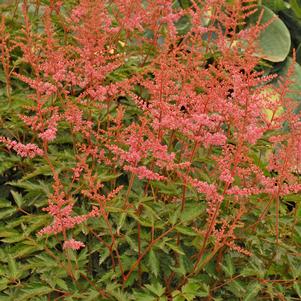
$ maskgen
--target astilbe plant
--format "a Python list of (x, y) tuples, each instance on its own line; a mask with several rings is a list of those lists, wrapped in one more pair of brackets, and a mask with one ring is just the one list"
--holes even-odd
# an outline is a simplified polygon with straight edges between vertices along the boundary
[[(24, 144), (9, 137), (0, 137), (0, 141), (10, 150), (34, 160), (44, 160), (52, 172), (53, 184), (48, 196), (48, 207), (42, 209), (52, 216), (53, 221), (37, 233), (39, 237), (55, 235), (64, 250), (84, 248), (90, 242), (77, 230), (85, 223), (88, 232), (109, 250), (111, 258), (106, 264), (117, 273), (111, 280), (126, 287), (130, 278), (138, 280), (137, 287), (149, 281), (143, 273), (143, 263), (155, 246), (169, 242), (169, 254), (175, 258), (174, 266), (169, 266), (160, 279), (165, 282), (165, 295), (170, 298), (173, 290), (179, 292), (186, 283), (198, 276), (209, 262), (218, 260), (228, 248), (247, 256), (252, 256), (252, 252), (243, 241), (249, 226), (244, 218), (254, 207), (254, 198), (265, 208), (257, 223), (264, 219), (268, 209), (276, 207), (275, 240), (279, 241), (279, 203), (282, 197), (301, 192), (301, 185), (296, 168), (301, 164), (301, 130), (300, 115), (295, 112), (296, 102), (287, 96), (290, 90), (289, 70), (287, 79), (280, 78), (278, 87), (270, 83), (277, 76), (264, 74), (259, 67), (257, 38), (267, 25), (246, 25), (247, 18), (257, 10), (256, 2), (248, 1), (192, 1), (190, 6), (183, 8), (165, 0), (155, 1), (125, 0), (103, 1), (83, 0), (67, 13), (62, 2), (51, 1), (43, 16), (44, 29), (42, 33), (35, 32), (28, 16), (28, 2), (23, 2), (24, 25), (22, 34), (13, 39), (14, 47), (22, 50), (22, 60), (31, 67), (32, 77), (15, 72), (13, 76), (26, 83), (32, 90), (29, 103), (19, 115), (32, 138)], [(125, 264), (126, 251), (120, 244), (123, 228), (117, 227), (110, 211), (115, 199), (119, 201), (119, 215), (132, 219), (136, 230), (137, 244), (130, 262)], [(153, 225), (145, 230), (140, 218), (146, 211), (140, 200), (147, 197), (167, 208), (172, 204), (179, 214), (173, 219), (167, 216), (160, 229)], [(72, 145), (71, 167), (61, 172), (52, 153), (57, 139), (64, 136), (70, 137)], [(190, 229), (198, 238), (193, 245), (182, 244), (186, 236), (181, 227), (186, 224), (180, 219), (191, 200), (196, 211), (206, 207), (204, 214), (190, 223)], [(190, 262), (190, 269), (181, 275), (175, 273), (185, 250)], [(263, 141), (267, 144), (263, 152), (263, 164), (259, 165), (255, 150)], [(98, 223), (107, 225), (108, 236), (98, 233)], [(180, 33), (179, 26), (184, 19), (189, 24), (184, 33)], [(177, 193), (165, 193), (163, 188), (177, 186)], [(100, 170), (105, 170), (110, 179), (104, 182), (99, 174)], [(59, 18), (62, 33), (57, 31), (53, 18)], [(71, 278), (76, 279), (69, 266), (68, 271)], [(85, 208), (85, 213), (79, 214), (81, 206)], [(109, 299), (110, 293), (100, 292)]]

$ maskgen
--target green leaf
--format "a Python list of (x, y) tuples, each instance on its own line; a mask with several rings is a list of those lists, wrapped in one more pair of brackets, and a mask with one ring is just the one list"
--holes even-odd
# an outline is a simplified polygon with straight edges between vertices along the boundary
[(198, 296), (201, 297), (205, 297), (209, 296), (210, 291), (210, 287), (207, 284), (203, 283), (200, 286), (200, 287), (198, 291)]
[(186, 300), (190, 301), (194, 300), (197, 295), (197, 292), (199, 288), (199, 285), (197, 283), (189, 282), (187, 284), (183, 286), (182, 291), (182, 293)]
[(287, 257), (289, 265), (289, 266), (291, 273), (296, 280), (301, 274), (301, 262), (297, 260), (297, 258), (293, 256), (289, 255)]
[(0, 210), (0, 221), (1, 219), (5, 219), (9, 217), (10, 217), (17, 211), (16, 208), (8, 208)]
[[(160, 217), (152, 207), (146, 203), (143, 203), (142, 205), (146, 212), (146, 215), (152, 219), (152, 222), (154, 218), (158, 219), (158, 220), (162, 219)], [(153, 202), (152, 204), (154, 204)]]
[(0, 209), (5, 208), (13, 207), (12, 206), (11, 202), (10, 202), (6, 199), (0, 199)]
[(243, 286), (239, 281), (233, 281), (227, 285), (226, 288), (234, 294), (235, 296), (240, 298), (242, 296), (246, 293), (246, 289)]
[(8, 279), (1, 277), (0, 280), (0, 291), (1, 291), (5, 290), (8, 286), (9, 281), (8, 280)]
[(22, 195), (19, 193), (13, 190), (11, 190), (11, 193), (19, 209), (20, 208), (22, 207), (23, 199)]
[(176, 226), (175, 229), (177, 231), (182, 234), (189, 236), (197, 236), (197, 234), (189, 227), (180, 226)]
[(173, 291), (172, 294), (173, 299), (171, 300), (176, 301), (185, 301), (185, 297), (182, 295), (180, 291), (176, 290), (177, 291)]
[(121, 176), (123, 174), (119, 173), (117, 174), (109, 174), (111, 175), (104, 174), (98, 175), (98, 180), (99, 178), (101, 182), (107, 182), (117, 178)]
[(156, 301), (157, 298), (153, 296), (146, 293), (140, 292), (135, 292), (134, 295), (135, 299), (133, 300), (138, 301)]
[(33, 297), (42, 296), (47, 294), (51, 292), (53, 290), (49, 287), (41, 284), (31, 284), (33, 285), (29, 285), (28, 287), (21, 290), (22, 291), (22, 295), (21, 295), (14, 301), (22, 301), (29, 300), (33, 300)]
[(0, 175), (2, 175), (4, 172), (5, 171), (14, 166), (14, 163), (9, 161), (1, 161), (5, 159), (3, 158), (1, 159), (0, 171)]
[(152, 228), (153, 226), (157, 229), (161, 229), (163, 228), (163, 224), (161, 223), (162, 224), (156, 223), (155, 225), (147, 219), (140, 217), (139, 217), (135, 214), (131, 212), (128, 214), (132, 217), (143, 226), (146, 227), (148, 227)]
[(27, 256), (32, 254), (43, 249), (42, 247), (31, 246), (27, 246), (22, 244), (18, 244), (18, 247), (15, 252), (12, 252), (12, 256), (15, 258), (20, 258), (27, 257)]
[(151, 249), (148, 255), (148, 265), (150, 268), (150, 272), (152, 272), (157, 278), (159, 274), (160, 264), (159, 266), (159, 261), (153, 250), (154, 249)]
[(14, 258), (9, 254), (7, 258), (9, 273), (9, 278), (13, 280), (16, 280), (17, 279), (18, 271), (17, 264)]
[(251, 301), (255, 300), (255, 298), (258, 294), (261, 289), (261, 285), (259, 283), (255, 282), (254, 282), (249, 285), (248, 286), (248, 290), (243, 300), (246, 301)]
[(185, 254), (180, 247), (175, 244), (169, 243), (166, 242), (165, 244), (171, 249), (175, 252), (181, 255), (185, 255)]
[(205, 207), (203, 204), (194, 202), (192, 203), (187, 203), (184, 210), (181, 214), (180, 218), (183, 223), (195, 220), (200, 215), (205, 212)]
[(37, 175), (51, 176), (52, 174), (52, 172), (49, 166), (47, 165), (43, 166), (40, 166), (36, 168), (33, 172), (27, 174), (23, 177), (22, 177), (21, 181), (25, 181), (34, 177), (39, 176)]
[(176, 210), (172, 210), (171, 213), (172, 213), (170, 217), (169, 218), (170, 223), (173, 225), (175, 225), (179, 217), (181, 212), (181, 208), (180, 207)]
[(272, 62), (279, 62), (284, 61), (289, 53), (291, 45), (291, 39), (289, 30), (286, 26), (274, 12), (270, 9), (264, 6), (258, 6), (258, 11), (250, 17), (250, 24), (256, 24), (259, 19), (262, 10), (264, 10), (262, 18), (260, 21), (261, 25), (265, 24), (273, 19), (272, 23), (267, 26), (260, 34), (258, 40), (259, 44), (259, 48), (256, 54), (259, 58), (265, 59)]
[(12, 236), (7, 238), (1, 239), (2, 242), (7, 243), (14, 243), (19, 242), (24, 240), (24, 238), (23, 234), (19, 234), (19, 235)]
[(175, 26), (179, 35), (184, 35), (188, 33), (192, 26), (189, 16), (185, 15), (181, 17), (180, 18), (179, 20), (175, 22)]
[(283, 0), (263, 0), (262, 3), (265, 6), (269, 8), (275, 12), (283, 10), (287, 8), (288, 8), (288, 4)]
[[(109, 287), (109, 289), (107, 289), (110, 294), (118, 301), (128, 301), (129, 299), (128, 295), (122, 290), (119, 288), (117, 288), (113, 286), (111, 287), (113, 288)], [(99, 299), (93, 299), (93, 301), (95, 300), (95, 301)]]
[(163, 295), (165, 291), (165, 289), (160, 283), (156, 282), (152, 284), (146, 284), (145, 286), (146, 288), (157, 296), (159, 297)]
[(187, 262), (187, 258), (183, 256), (180, 256), (178, 262), (177, 267), (172, 267), (172, 270), (178, 274), (182, 276), (184, 276), (187, 272), (186, 266), (185, 263), (185, 258)]
[(66, 283), (63, 279), (58, 278), (56, 279), (55, 280), (55, 281), (58, 286), (59, 287), (64, 290), (67, 291), (68, 291), (68, 287)]
[(196, 299), (194, 298), (196, 297), (205, 297), (209, 296), (209, 287), (208, 285), (204, 283), (200, 283), (192, 280), (189, 280), (187, 284), (183, 286), (182, 291), (184, 297), (185, 295), (185, 300), (191, 301)]
[(179, 195), (181, 191), (179, 187), (180, 184), (175, 183), (171, 182), (166, 183), (160, 182), (153, 182), (152, 185), (153, 187), (158, 188), (159, 188), (159, 192), (163, 194), (170, 195)]
[(253, 261), (248, 264), (242, 269), (241, 274), (242, 276), (247, 277), (252, 276), (256, 276), (259, 278), (264, 278), (265, 274), (264, 266), (263, 265), (261, 261), (257, 260), (255, 259), (257, 258), (253, 258)]
[(125, 222), (127, 215), (127, 213), (121, 213), (119, 217), (119, 219), (117, 225), (118, 225), (117, 228), (117, 233), (119, 233), (121, 228), (122, 228)]
[(301, 1), (299, 0), (290, 0), (290, 4), (291, 8), (295, 14), (298, 18), (301, 18)]
[(301, 285), (299, 283), (295, 282), (293, 286), (294, 289), (300, 298), (301, 298)]
[(233, 276), (235, 272), (235, 268), (233, 264), (231, 256), (228, 254), (226, 254), (225, 257), (225, 264), (222, 264), (222, 268), (226, 275), (230, 277), (232, 277)]

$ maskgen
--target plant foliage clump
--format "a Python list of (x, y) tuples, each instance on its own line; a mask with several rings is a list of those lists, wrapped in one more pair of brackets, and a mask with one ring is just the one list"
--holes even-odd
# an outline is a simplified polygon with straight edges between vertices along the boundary
[[(301, 224), (300, 218), (301, 125), (294, 79), (297, 66), (294, 54), (284, 76), (270, 73), (272, 64), (284, 61), (290, 52), (290, 33), (280, 19), (268, 8), (253, 1), (138, 0), (82, 1), (37, 1), (33, 3), (24, 0), (12, 7), (4, 6), (1, 27), (1, 80), (0, 139), (1, 144), (0, 255), (0, 300), (134, 300), (138, 301), (247, 300), (301, 300), (300, 268)], [(279, 33), (278, 40), (270, 33)]]

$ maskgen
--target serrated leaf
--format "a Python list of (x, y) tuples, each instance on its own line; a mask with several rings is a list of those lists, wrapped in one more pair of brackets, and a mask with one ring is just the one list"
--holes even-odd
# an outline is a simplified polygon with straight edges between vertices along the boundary
[(180, 256), (178, 262), (179, 260), (177, 267), (172, 267), (172, 270), (178, 274), (182, 276), (184, 276), (187, 272), (184, 262), (185, 258), (186, 257)]
[(8, 262), (9, 276), (10, 279), (16, 280), (17, 278), (18, 273), (17, 264), (14, 258), (9, 254), (8, 253), (7, 262)]
[(158, 223), (154, 224), (148, 220), (141, 217), (139, 217), (134, 213), (130, 212), (129, 215), (134, 218), (137, 222), (139, 222), (142, 226), (151, 228), (154, 227), (158, 229), (162, 229), (164, 225), (163, 223)]
[(63, 279), (57, 278), (56, 280), (55, 278), (55, 282), (58, 286), (59, 287), (64, 290), (67, 291), (68, 291), (68, 287), (67, 284)]
[(87, 301), (97, 301), (95, 300), (99, 301), (97, 300), (101, 301), (105, 301), (105, 299), (101, 298), (98, 291), (97, 291), (93, 289), (91, 289), (89, 293), (89, 295), (85, 296), (84, 300)]
[(209, 294), (209, 287), (207, 284), (203, 283), (199, 283), (195, 281), (190, 281), (185, 285), (183, 286), (182, 291), (184, 297), (185, 295), (185, 300), (192, 301), (190, 300), (195, 300), (195, 297), (207, 297)]
[(301, 263), (294, 257), (290, 255), (287, 256), (288, 259), (290, 270), (292, 274), (295, 279), (299, 279), (298, 278), (301, 274)]
[(161, 219), (159, 215), (156, 213), (154, 209), (147, 204), (145, 203), (142, 204), (144, 208), (148, 213), (147, 215), (151, 217), (153, 221), (153, 219), (154, 217), (159, 220)]
[(226, 254), (225, 257), (225, 262), (226, 263), (222, 264), (222, 268), (224, 272), (225, 272), (227, 276), (231, 277), (233, 276), (235, 272), (235, 268), (233, 264), (231, 256), (228, 254)]
[(233, 293), (236, 297), (240, 297), (244, 295), (246, 293), (246, 289), (241, 285), (239, 281), (233, 281), (227, 285), (226, 288)]
[(0, 237), (5, 237), (3, 238), (9, 237), (13, 237), (19, 234), (22, 234), (16, 230), (12, 229), (7, 229), (7, 226), (5, 227), (0, 228)]
[(11, 190), (11, 193), (19, 209), (20, 208), (22, 207), (23, 199), (22, 195), (19, 193), (13, 190)]
[(23, 246), (25, 245), (18, 247), (16, 251), (11, 253), (14, 258), (20, 258), (25, 257), (43, 249), (42, 247), (38, 248), (35, 246)]
[(166, 243), (168, 242), (164, 243), (171, 249), (175, 252), (181, 255), (185, 255), (185, 254), (182, 249), (178, 246), (174, 244), (170, 243)]
[(7, 243), (14, 243), (19, 242), (24, 240), (25, 238), (23, 234), (18, 234), (20, 235), (16, 235), (9, 237), (1, 239), (2, 242)]
[(170, 183), (165, 183), (167, 184), (160, 182), (153, 182), (152, 185), (153, 187), (158, 188), (159, 188), (159, 192), (163, 194), (170, 195), (179, 195), (180, 193), (180, 189), (179, 189), (177, 184), (172, 182)]
[(40, 166), (36, 168), (33, 172), (27, 174), (20, 179), (21, 182), (23, 182), (34, 177), (39, 176), (37, 175), (51, 176), (52, 174), (52, 172), (48, 164), (44, 166)]
[(191, 228), (183, 226), (176, 226), (175, 229), (176, 230), (180, 233), (186, 235), (191, 236), (195, 236), (197, 235)]
[(7, 182), (6, 184), (17, 187), (22, 188), (28, 191), (43, 191), (43, 186), (40, 184), (33, 183), (29, 181), (23, 181), (25, 182), (19, 181), (9, 181), (11, 182)]
[(5, 278), (1, 277), (0, 280), (0, 291), (1, 291), (5, 290), (8, 286), (9, 281)]
[(150, 272), (154, 274), (156, 278), (157, 276), (158, 278), (160, 266), (159, 264), (159, 261), (153, 249), (152, 248), (149, 252), (148, 257), (148, 264), (150, 268)]
[(12, 216), (17, 211), (16, 208), (7, 208), (5, 209), (1, 209), (0, 212), (0, 220), (3, 219), (5, 219)]
[(14, 301), (22, 301), (29, 300), (33, 300), (33, 297), (36, 297), (45, 295), (51, 292), (53, 290), (49, 287), (41, 284), (32, 284), (26, 288), (22, 289), (22, 294)]
[(253, 262), (252, 262), (244, 267), (241, 272), (241, 275), (245, 277), (252, 276), (256, 276), (260, 278), (264, 278), (265, 272), (265, 271), (261, 263), (257, 261)]
[(171, 216), (169, 218), (170, 223), (173, 225), (175, 225), (180, 216), (181, 210), (180, 206), (177, 210), (173, 211)]
[(243, 300), (246, 301), (251, 301), (255, 300), (255, 298), (258, 294), (261, 288), (261, 285), (259, 283), (255, 282), (253, 283), (249, 285), (248, 284), (248, 289), (246, 294)]
[(11, 201), (10, 203), (8, 200), (4, 199), (0, 199), (0, 209), (5, 208), (7, 208), (12, 207)]
[(163, 295), (165, 291), (165, 289), (160, 283), (156, 282), (157, 283), (150, 284), (146, 284), (145, 286), (146, 288), (157, 296), (159, 297)]
[(114, 287), (116, 288), (113, 288), (108, 290), (111, 295), (118, 301), (128, 301), (129, 299), (128, 294), (127, 294), (122, 290), (118, 288)]
[(119, 217), (119, 219), (117, 225), (117, 232), (118, 234), (120, 230), (124, 224), (127, 216), (127, 213), (121, 213)]
[(184, 298), (179, 290), (175, 290), (177, 291), (173, 291), (172, 294), (173, 301), (185, 301), (185, 298)]
[(153, 296), (146, 293), (140, 292), (135, 292), (134, 295), (135, 299), (133, 300), (138, 301), (156, 301), (157, 298)]
[(200, 285), (194, 282), (188, 282), (188, 283), (184, 285), (182, 289), (182, 293), (187, 294), (191, 294), (196, 295), (197, 292), (200, 286), (198, 286)]
[(210, 292), (210, 288), (207, 284), (203, 283), (202, 283), (199, 288), (197, 296), (198, 295), (200, 297), (208, 297)]

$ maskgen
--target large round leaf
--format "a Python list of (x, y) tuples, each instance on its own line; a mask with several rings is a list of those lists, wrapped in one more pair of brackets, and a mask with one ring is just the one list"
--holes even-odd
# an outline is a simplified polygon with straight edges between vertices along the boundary
[(260, 24), (265, 24), (273, 19), (272, 23), (267, 26), (261, 33), (259, 37), (259, 48), (256, 55), (262, 58), (272, 62), (279, 62), (284, 61), (288, 54), (290, 50), (291, 44), (291, 39), (289, 31), (286, 26), (273, 11), (268, 8), (264, 6), (258, 6), (258, 11), (250, 17), (250, 24), (256, 24), (259, 19), (262, 10), (264, 10), (263, 15), (260, 21)]

